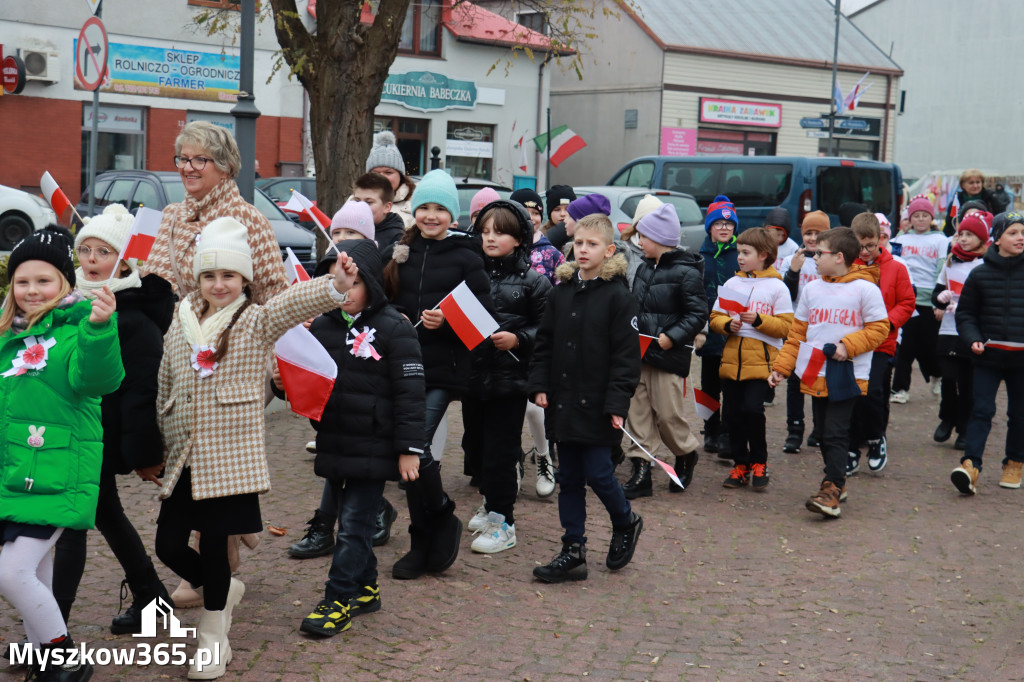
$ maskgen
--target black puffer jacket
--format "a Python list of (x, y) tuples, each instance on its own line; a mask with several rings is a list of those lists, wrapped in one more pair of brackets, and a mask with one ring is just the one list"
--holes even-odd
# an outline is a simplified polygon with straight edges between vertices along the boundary
[[(703, 257), (676, 249), (663, 254), (657, 264), (651, 259), (643, 259), (636, 271), (633, 282), (633, 293), (637, 300), (639, 312), (638, 319), (639, 333), (655, 337), (643, 357), (643, 362), (656, 368), (684, 377), (688, 377), (691, 361), (691, 344), (709, 319), (703, 281)], [(669, 350), (662, 350), (656, 339), (663, 332), (674, 342)]]
[(125, 376), (118, 390), (103, 397), (101, 404), (101, 414), (103, 429), (103, 470), (120, 474), (159, 464), (163, 459), (162, 441), (156, 418), (157, 379), (163, 351), (163, 336), (173, 315), (174, 299), (170, 284), (157, 276), (151, 275), (143, 278), (141, 287), (122, 290), (115, 294), (118, 332)]
[(606, 261), (598, 278), (587, 281), (579, 280), (577, 263), (567, 263), (558, 268), (560, 284), (551, 290), (538, 333), (534, 356), (530, 367), (529, 394), (546, 393), (548, 402), (545, 419), (548, 437), (555, 441), (587, 443), (612, 446), (621, 443), (622, 433), (612, 427), (610, 416), (627, 416), (630, 401), (640, 377), (640, 359), (636, 301), (626, 286), (625, 275), (627, 265), (624, 256), (616, 255)]
[[(997, 248), (991, 247), (985, 254), (983, 263), (971, 271), (963, 287), (955, 314), (957, 329), (960, 337), (968, 347), (974, 342), (1005, 341), (1024, 343), (1024, 255), (1008, 258), (999, 255)], [(982, 354), (973, 356), (978, 364), (995, 367), (1019, 368), (1024, 366), (1024, 352), (986, 348)]]
[(552, 286), (548, 279), (532, 269), (529, 254), (534, 229), (528, 215), (522, 207), (509, 201), (500, 200), (489, 204), (478, 217), (478, 222), (496, 206), (513, 210), (520, 220), (521, 234), (519, 238), (520, 244), (510, 255), (499, 259), (484, 257), (486, 267), (490, 277), (490, 291), (495, 309), (495, 318), (500, 325), (499, 331), (515, 332), (519, 345), (510, 352), (497, 350), (490, 339), (484, 340), (473, 352), (473, 362), (470, 383), (470, 396), (485, 399), (520, 395), (526, 397), (529, 365), (533, 352), (538, 327)]
[[(417, 233), (408, 247), (408, 258), (398, 264), (399, 287), (392, 300), (393, 306), (415, 324), (420, 318), (422, 311), (434, 309), (444, 297), (464, 281), (485, 308), (493, 314), (489, 284), (478, 242), (463, 233), (450, 231), (447, 237), (440, 240), (427, 240)], [(428, 330), (421, 324), (417, 327), (428, 389), (443, 388), (462, 394), (466, 389), (470, 367), (470, 352), (449, 325), (445, 322), (438, 330)], [(383, 250), (382, 257), (385, 263), (394, 258), (397, 249), (400, 258), (404, 247), (397, 244)]]
[(381, 250), (399, 241), (405, 230), (404, 222), (399, 214), (392, 211), (385, 215), (380, 224), (375, 225), (375, 240)]
[[(348, 240), (337, 245), (355, 260), (368, 295), (368, 306), (350, 323), (339, 308), (315, 318), (310, 330), (338, 364), (338, 378), (320, 421), (311, 421), (317, 432), (317, 453), (314, 468), (316, 474), (329, 479), (398, 479), (398, 456), (402, 454), (421, 454), (425, 443), (425, 398), (424, 375), (417, 335), (412, 326), (386, 299), (381, 280), (381, 263), (377, 249), (370, 240)], [(371, 346), (380, 358), (356, 357), (352, 352), (356, 335), (372, 329)], [(321, 262), (317, 273), (324, 272), (336, 260), (333, 256)]]
[[(993, 191), (984, 187), (979, 194), (970, 196), (962, 189), (957, 190), (957, 196), (960, 206), (964, 206), (968, 201), (979, 201), (984, 203), (988, 211), (996, 215), (1002, 212), (1001, 203), (994, 195)], [(946, 217), (943, 228), (943, 233), (948, 236), (955, 236), (953, 224), (954, 217), (950, 211)]]

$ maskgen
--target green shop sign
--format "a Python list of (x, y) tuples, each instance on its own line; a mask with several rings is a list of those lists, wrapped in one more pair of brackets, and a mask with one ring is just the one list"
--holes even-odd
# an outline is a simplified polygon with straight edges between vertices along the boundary
[(431, 72), (410, 72), (403, 74), (390, 74), (385, 82), (381, 98), (381, 102), (392, 102), (410, 109), (424, 112), (439, 111), (453, 108), (474, 109), (477, 97), (477, 89), (473, 82), (450, 79), (444, 75)]

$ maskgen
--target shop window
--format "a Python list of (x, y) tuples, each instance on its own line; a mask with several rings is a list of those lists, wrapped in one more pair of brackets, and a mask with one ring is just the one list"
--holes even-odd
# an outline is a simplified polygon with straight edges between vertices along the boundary
[(703, 128), (698, 128), (697, 155), (737, 155), (752, 156), (775, 155), (776, 134), (771, 133)]
[(374, 117), (374, 133), (389, 130), (395, 133), (397, 146), (403, 158), (406, 168), (406, 176), (421, 175), (426, 172), (427, 136), (428, 138), (429, 121), (425, 119), (414, 119), (393, 117)]
[(492, 180), (494, 125), (457, 122), (447, 122), (446, 156), (445, 167), (455, 178), (476, 178)]
[(398, 49), (399, 53), (427, 56), (440, 56), (441, 32), (441, 9), (440, 0), (419, 0), (418, 2), (410, 3), (403, 26)]
[(828, 138), (819, 140), (819, 156), (825, 156), (829, 155), (856, 159), (879, 160), (879, 140), (864, 139), (852, 136), (836, 136), (834, 142), (835, 154), (829, 154), (829, 142)]

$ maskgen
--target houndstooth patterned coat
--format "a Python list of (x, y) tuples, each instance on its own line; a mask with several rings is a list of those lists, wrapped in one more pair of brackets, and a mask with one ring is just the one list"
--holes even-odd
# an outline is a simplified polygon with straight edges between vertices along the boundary
[[(176, 316), (165, 338), (164, 353), (159, 372), (158, 421), (164, 442), (165, 473), (160, 498), (170, 497), (186, 463), (191, 467), (192, 497), (196, 500), (269, 491), (270, 483), (265, 453), (264, 414), (264, 385), (267, 365), (277, 340), (289, 329), (306, 320), (339, 306), (332, 277), (321, 277), (289, 287), (262, 306), (252, 303), (241, 315), (231, 331), (227, 355), (209, 377), (201, 378), (191, 363), (192, 348), (186, 339)], [(199, 308), (200, 294), (197, 290), (188, 296), (195, 309)]]

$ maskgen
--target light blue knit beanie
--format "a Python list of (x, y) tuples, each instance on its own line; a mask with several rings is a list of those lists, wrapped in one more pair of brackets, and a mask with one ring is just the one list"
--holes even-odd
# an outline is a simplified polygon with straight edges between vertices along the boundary
[(414, 214), (417, 208), (428, 203), (435, 203), (444, 207), (451, 215), (453, 221), (458, 220), (460, 213), (460, 207), (458, 193), (454, 179), (444, 169), (436, 169), (427, 173), (417, 184), (411, 199), (411, 208)]

